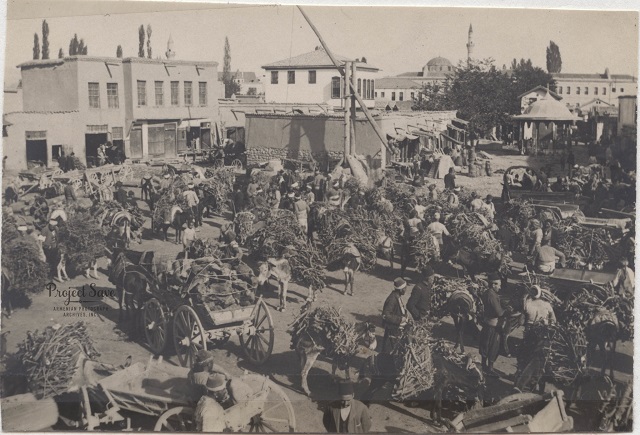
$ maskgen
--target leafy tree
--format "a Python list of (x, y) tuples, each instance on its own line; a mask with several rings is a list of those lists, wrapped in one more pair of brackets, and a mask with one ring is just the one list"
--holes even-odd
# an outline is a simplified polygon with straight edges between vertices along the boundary
[(231, 75), (231, 63), (230, 46), (229, 42), (228, 37), (225, 37), (224, 55), (223, 68), (223, 75), (222, 80), (224, 84), (225, 88), (225, 98), (229, 98), (240, 91), (240, 85), (234, 81), (235, 76)]
[(562, 68), (562, 63), (560, 51), (558, 45), (554, 41), (550, 41), (549, 47), (547, 47), (546, 52), (546, 59), (547, 71), (550, 73), (560, 73)]
[(142, 58), (146, 57), (145, 56), (144, 48), (145, 44), (144, 45), (145, 36), (145, 32), (144, 25), (140, 25), (139, 30), (139, 49), (138, 56)]
[(148, 24), (147, 27), (147, 56), (150, 60), (152, 57), (152, 51), (151, 44), (150, 40), (152, 32), (152, 29), (150, 24)]
[(46, 20), (43, 20), (42, 25), (42, 59), (49, 59), (49, 53), (50, 55), (49, 48), (49, 26)]
[(70, 40), (69, 49), (69, 56), (72, 56), (78, 54), (78, 48), (79, 42), (77, 36), (77, 34), (74, 34), (74, 37)]
[(60, 59), (64, 58), (64, 53), (62, 48), (60, 48), (58, 54), (58, 58)]
[(116, 52), (116, 57), (118, 58), (122, 58), (123, 56), (122, 46), (120, 45), (118, 45)]
[(82, 39), (81, 38), (78, 44), (77, 53), (75, 54), (82, 55), (87, 55), (88, 53), (88, 46), (86, 46), (84, 40)]
[(37, 33), (34, 33), (34, 37), (33, 54), (33, 58), (34, 60), (38, 60), (40, 57), (40, 48), (39, 37)]

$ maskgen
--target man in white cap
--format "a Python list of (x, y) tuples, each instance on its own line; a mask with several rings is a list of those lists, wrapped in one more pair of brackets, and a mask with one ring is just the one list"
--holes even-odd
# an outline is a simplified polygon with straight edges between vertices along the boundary
[(633, 298), (634, 296), (635, 275), (633, 271), (629, 266), (629, 262), (627, 258), (622, 258), (620, 262), (620, 266), (617, 271), (615, 278), (610, 282), (620, 295)]
[(433, 217), (433, 221), (427, 226), (427, 230), (431, 233), (438, 246), (440, 255), (442, 256), (444, 239), (443, 238), (444, 235), (449, 236), (451, 235), (445, 225), (440, 222), (441, 214), (436, 212)]
[[(190, 208), (194, 219), (196, 228), (199, 228), (202, 224), (201, 217), (199, 211), (199, 199), (194, 189), (195, 187), (193, 183), (189, 183), (187, 187), (189, 188), (182, 193), (182, 194), (187, 204)], [(195, 230), (199, 232), (199, 229)]]
[(162, 180), (160, 182), (160, 190), (163, 191), (167, 189), (171, 186), (172, 183), (171, 176), (169, 173), (165, 173), (163, 176)]
[(543, 291), (541, 287), (537, 285), (532, 285), (529, 290), (529, 294), (525, 297), (524, 304), (525, 330), (534, 323), (541, 322), (546, 325), (557, 322), (552, 305), (547, 301), (541, 298)]
[(381, 352), (392, 351), (395, 346), (396, 341), (407, 322), (407, 311), (402, 297), (406, 291), (407, 283), (403, 278), (399, 277), (394, 280), (394, 289), (385, 301), (382, 314), (383, 324), (385, 330)]

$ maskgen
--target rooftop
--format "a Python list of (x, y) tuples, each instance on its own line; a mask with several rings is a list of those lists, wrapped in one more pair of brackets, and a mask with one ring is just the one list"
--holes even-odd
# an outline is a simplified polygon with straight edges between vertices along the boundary
[(43, 67), (61, 65), (67, 62), (73, 62), (77, 61), (88, 62), (96, 62), (117, 64), (126, 63), (137, 63), (179, 65), (193, 65), (210, 66), (214, 67), (218, 66), (218, 62), (208, 61), (193, 61), (169, 59), (152, 59), (136, 57), (129, 57), (124, 59), (113, 57), (87, 56), (83, 55), (79, 55), (75, 56), (70, 56), (60, 59), (34, 60), (28, 61), (17, 65), (17, 67), (23, 69), (28, 68)]
[(554, 79), (580, 79), (603, 80), (608, 80), (606, 79), (614, 80), (637, 81), (637, 78), (631, 75), (621, 74), (611, 74), (607, 78), (607, 73), (603, 74), (597, 73), (593, 74), (577, 73), (555, 73), (551, 74)]
[[(262, 66), (262, 68), (267, 69), (296, 68), (335, 68), (335, 67), (326, 51), (322, 48), (317, 48), (316, 50), (296, 56), (275, 62)], [(335, 53), (331, 53), (341, 66), (346, 61), (355, 61), (355, 59), (350, 59)], [(361, 62), (356, 62), (357, 68), (364, 69), (379, 70), (379, 68), (369, 64)]]
[(416, 82), (406, 78), (396, 77), (384, 77), (386, 78), (376, 79), (375, 85), (377, 89), (417, 89), (422, 88), (420, 84)]
[(562, 97), (553, 91), (552, 91), (544, 86), (539, 85), (539, 86), (527, 91), (524, 93), (518, 96), (518, 99), (520, 99), (526, 95), (539, 90), (545, 91), (548, 95), (550, 95), (557, 100), (561, 100), (563, 98)]

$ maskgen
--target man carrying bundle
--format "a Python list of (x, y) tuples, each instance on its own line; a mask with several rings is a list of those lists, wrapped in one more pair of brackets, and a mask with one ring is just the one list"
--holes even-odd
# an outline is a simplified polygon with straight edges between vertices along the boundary
[(392, 351), (395, 346), (396, 342), (400, 335), (402, 330), (407, 323), (407, 312), (402, 297), (406, 291), (406, 281), (399, 277), (394, 280), (394, 290), (387, 298), (384, 304), (382, 316), (385, 329), (382, 348), (382, 353)]
[(482, 363), (483, 369), (486, 375), (492, 377), (499, 377), (500, 375), (494, 370), (493, 365), (498, 356), (500, 345), (500, 333), (497, 329), (499, 318), (503, 316), (505, 312), (500, 302), (499, 293), (501, 286), (501, 280), (498, 272), (493, 272), (488, 275), (489, 287), (482, 297), (484, 308), (483, 328), (479, 338), (479, 350), (482, 357)]

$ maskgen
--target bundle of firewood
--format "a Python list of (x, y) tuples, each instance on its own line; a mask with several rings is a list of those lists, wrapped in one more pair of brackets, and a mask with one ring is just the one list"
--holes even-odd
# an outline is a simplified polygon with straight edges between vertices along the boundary
[(469, 292), (473, 298), (473, 294), (469, 290), (474, 284), (469, 280), (461, 278), (445, 277), (439, 275), (435, 275), (431, 292), (431, 307), (430, 318), (439, 319), (449, 314), (448, 307), (448, 302), (451, 295), (455, 292), (460, 291)]
[(412, 322), (404, 329), (401, 337), (393, 351), (395, 353), (402, 358), (402, 364), (398, 379), (394, 385), (392, 396), (394, 400), (401, 401), (416, 397), (421, 393), (429, 389), (433, 386), (435, 372), (435, 368), (432, 360), (430, 344), (431, 333), (429, 325), (425, 322)]
[(238, 237), (239, 244), (244, 244), (249, 236), (253, 233), (253, 229), (256, 216), (250, 212), (240, 212), (236, 214), (234, 221), (235, 231)]
[(152, 214), (153, 222), (155, 229), (159, 228), (165, 221), (172, 207), (175, 205), (179, 206), (183, 211), (189, 208), (187, 203), (182, 194), (182, 193), (186, 188), (186, 184), (178, 178), (162, 195), (155, 204)]
[(416, 260), (416, 270), (421, 271), (428, 265), (440, 261), (442, 253), (440, 251), (439, 247), (432, 234), (427, 231), (423, 231), (412, 238), (409, 249), (410, 249), (410, 255)]
[(553, 227), (557, 235), (557, 249), (561, 251), (566, 255), (567, 261), (567, 267), (571, 268), (580, 269), (589, 264), (590, 264), (596, 269), (602, 269), (605, 264), (611, 261), (608, 257), (608, 252), (607, 247), (614, 244), (610, 234), (605, 228), (588, 228), (577, 223), (575, 219), (565, 219), (556, 223)]
[(346, 320), (341, 314), (340, 309), (328, 306), (321, 306), (311, 310), (309, 306), (303, 306), (302, 313), (293, 321), (288, 331), (291, 335), (291, 347), (293, 350), (303, 334), (307, 334), (312, 338), (321, 339), (322, 343), (317, 344), (327, 344), (326, 353), (328, 357), (350, 357), (356, 354), (358, 350), (357, 340), (358, 336), (355, 324)]
[(92, 359), (100, 355), (96, 350), (93, 341), (88, 334), (85, 322), (77, 322), (73, 324), (48, 326), (41, 334), (37, 330), (33, 333), (27, 332), (27, 339), (18, 345), (17, 359), (20, 361), (23, 372), (27, 379), (29, 390), (39, 398), (54, 396), (65, 392), (71, 385), (71, 381), (77, 370), (82, 370), (77, 364), (82, 355)]
[(206, 174), (208, 178), (201, 183), (201, 187), (207, 195), (213, 195), (215, 202), (216, 212), (221, 212), (229, 209), (229, 201), (233, 188), (235, 180), (235, 175), (232, 169), (225, 168), (219, 169), (207, 169)]
[(87, 212), (80, 212), (69, 216), (66, 222), (62, 222), (58, 231), (58, 239), (62, 250), (66, 253), (67, 259), (68, 272), (75, 275), (83, 273), (98, 258), (104, 256), (106, 245), (105, 237), (97, 221)]
[(274, 210), (267, 219), (263, 228), (256, 231), (248, 237), (247, 242), (249, 254), (260, 261), (264, 261), (270, 258), (280, 258), (286, 250), (289, 254), (288, 260), (292, 269), (293, 280), (301, 285), (317, 290), (325, 288), (325, 270), (326, 260), (323, 254), (315, 245), (310, 242), (292, 212), (285, 210)]
[(191, 244), (189, 248), (188, 255), (190, 259), (197, 259), (205, 257), (223, 258), (223, 253), (218, 242), (214, 240), (209, 238), (205, 239), (198, 239), (200, 238), (194, 240)]

